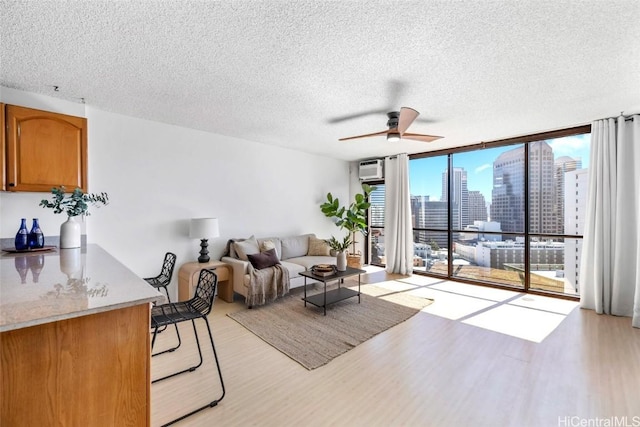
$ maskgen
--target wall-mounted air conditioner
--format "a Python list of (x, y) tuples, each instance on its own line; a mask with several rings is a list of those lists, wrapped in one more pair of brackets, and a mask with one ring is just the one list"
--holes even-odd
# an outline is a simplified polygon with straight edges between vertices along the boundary
[(359, 179), (363, 181), (383, 179), (383, 159), (374, 159), (372, 160), (364, 160), (359, 163)]

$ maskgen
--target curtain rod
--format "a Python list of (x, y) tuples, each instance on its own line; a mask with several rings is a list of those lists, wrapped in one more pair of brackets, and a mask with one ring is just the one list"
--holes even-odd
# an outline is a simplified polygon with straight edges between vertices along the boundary
[(626, 121), (630, 121), (634, 120), (634, 117), (639, 114), (637, 113), (628, 115), (624, 115), (623, 111), (622, 110), (619, 116), (612, 117), (608, 117), (610, 118), (617, 119), (622, 116), (625, 120)]
[[(632, 121), (634, 120), (634, 116), (622, 116), (623, 117), (625, 121)], [(608, 117), (600, 120), (615, 119), (619, 119), (621, 116), (616, 116), (614, 117)]]
[[(385, 156), (392, 160), (397, 159), (397, 158), (400, 154), (396, 154), (396, 155)], [(406, 153), (401, 153), (401, 154), (405, 154), (409, 155)]]

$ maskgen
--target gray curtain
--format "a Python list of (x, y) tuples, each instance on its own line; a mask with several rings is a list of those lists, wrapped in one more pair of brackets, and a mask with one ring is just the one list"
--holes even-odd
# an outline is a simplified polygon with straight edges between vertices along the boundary
[(413, 235), (409, 186), (408, 163), (408, 154), (400, 154), (399, 155), (385, 158), (385, 243), (386, 271), (390, 273), (397, 273), (407, 275), (413, 272)]
[(579, 282), (582, 308), (594, 309), (598, 313), (632, 317), (632, 326), (640, 328), (640, 218), (640, 114), (630, 118), (606, 119), (592, 122), (592, 130), (589, 189)]

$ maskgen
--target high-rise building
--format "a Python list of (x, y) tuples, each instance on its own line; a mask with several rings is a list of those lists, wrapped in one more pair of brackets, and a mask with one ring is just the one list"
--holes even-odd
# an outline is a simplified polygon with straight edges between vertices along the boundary
[(469, 199), (469, 223), (473, 224), (477, 221), (487, 221), (488, 219), (486, 203), (484, 196), (480, 191), (468, 191)]
[(582, 162), (580, 158), (575, 159), (567, 156), (562, 156), (555, 159), (554, 165), (555, 173), (555, 201), (553, 215), (556, 221), (556, 232), (559, 234), (566, 234), (564, 229), (565, 211), (565, 174), (568, 172), (577, 170), (582, 168)]
[[(481, 242), (475, 245), (475, 263), (480, 266), (503, 270), (506, 264), (517, 264), (524, 265), (525, 243), (521, 241), (501, 241), (499, 242)], [(555, 265), (560, 266), (564, 264), (564, 247), (561, 243), (549, 242), (537, 242), (530, 244), (530, 263), (534, 265), (540, 265), (544, 266)]]
[[(411, 206), (414, 229), (426, 228), (439, 230), (443, 231), (428, 231), (414, 230), (414, 242), (419, 243), (430, 243), (434, 241), (441, 247), (446, 247), (448, 243), (447, 231), (448, 225), (448, 203), (441, 201), (430, 201), (428, 196), (411, 196)], [(454, 208), (452, 211), (452, 218), (454, 222), (458, 220), (457, 211), (454, 203)]]
[(428, 202), (430, 197), (427, 195), (423, 195), (413, 196), (413, 194), (410, 198), (412, 218), (412, 222), (413, 228), (418, 228), (426, 226), (419, 224), (424, 224), (424, 211), (423, 213), (425, 203)]
[[(578, 170), (567, 172), (564, 177), (564, 197), (565, 203), (564, 230), (564, 234), (571, 235), (583, 235), (585, 222), (587, 196), (589, 180), (589, 173), (588, 169), (578, 169)], [(565, 274), (565, 279), (578, 294), (579, 272), (583, 239), (565, 239), (565, 264), (564, 268)]]
[(493, 180), (491, 214), (491, 220), (501, 224), (501, 230), (507, 232), (524, 232), (524, 145), (518, 147), (500, 154), (493, 164)]
[[(452, 209), (456, 208), (457, 212), (453, 214), (457, 219), (453, 222), (452, 227), (454, 229), (461, 230), (467, 225), (471, 224), (469, 216), (469, 196), (467, 184), (467, 172), (463, 169), (465, 168), (455, 167), (453, 169), (452, 188)], [(446, 169), (442, 174), (442, 195), (440, 200), (444, 202), (448, 202), (448, 169)]]
[(537, 141), (529, 144), (529, 233), (558, 233), (557, 227), (557, 219), (555, 215), (556, 197), (556, 190), (554, 162), (554, 156), (552, 147), (545, 141)]
[[(494, 162), (494, 169), (491, 212), (491, 221), (500, 222), (502, 231), (515, 232), (524, 232), (525, 220), (524, 214), (525, 206), (524, 145), (502, 153)], [(529, 232), (534, 233), (555, 233), (557, 222), (553, 214), (556, 190), (554, 176), (554, 159), (552, 147), (545, 141), (537, 141), (529, 144)]]

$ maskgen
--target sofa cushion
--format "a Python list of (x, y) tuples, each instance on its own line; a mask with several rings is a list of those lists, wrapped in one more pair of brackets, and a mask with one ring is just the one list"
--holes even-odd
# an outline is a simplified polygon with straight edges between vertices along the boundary
[(330, 248), (325, 240), (317, 238), (314, 236), (309, 236), (309, 246), (307, 254), (309, 256), (330, 256)]
[(316, 236), (312, 234), (303, 235), (281, 238), (282, 253), (280, 258), (284, 260), (289, 258), (305, 256), (307, 254), (309, 245), (309, 236)]
[(319, 264), (336, 264), (336, 258), (328, 256), (302, 256), (304, 257), (299, 257), (287, 259), (288, 263), (296, 264), (300, 266), (306, 270), (308, 270), (313, 266)]
[(233, 243), (233, 245), (237, 258), (248, 261), (247, 254), (255, 254), (260, 253), (260, 250), (257, 241), (253, 235), (251, 237), (243, 241), (237, 241)]
[(280, 263), (276, 254), (275, 248), (273, 248), (259, 253), (253, 254), (247, 254), (249, 261), (255, 269), (262, 269), (270, 267)]
[(300, 264), (288, 262), (289, 261), (281, 261), (282, 266), (286, 268), (287, 269), (289, 273), (290, 279), (292, 279), (296, 277), (299, 277), (299, 273), (306, 270), (306, 268)]

